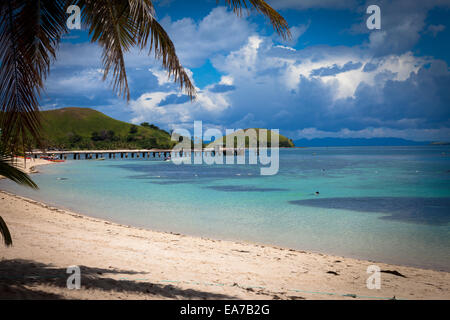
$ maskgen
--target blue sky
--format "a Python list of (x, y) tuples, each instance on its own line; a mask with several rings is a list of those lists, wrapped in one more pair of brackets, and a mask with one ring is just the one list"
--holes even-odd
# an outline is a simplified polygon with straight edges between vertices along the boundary
[[(198, 99), (192, 103), (167, 76), (157, 60), (145, 52), (131, 51), (126, 58), (128, 78), (131, 91), (131, 99), (128, 103), (113, 93), (109, 81), (102, 81), (101, 51), (97, 45), (91, 44), (86, 31), (72, 30), (64, 39), (46, 84), (46, 92), (41, 99), (42, 109), (50, 109), (71, 106), (95, 108), (115, 118), (136, 123), (147, 121), (166, 129), (192, 128), (194, 120), (202, 120), (205, 126), (221, 129), (230, 128), (265, 127), (276, 129), (293, 139), (329, 137), (396, 137), (417, 140), (450, 140), (450, 0), (343, 1), (339, 0), (271, 0), (267, 1), (287, 19), (293, 35), (292, 40), (287, 42), (279, 38), (264, 18), (253, 13), (239, 18), (226, 8), (224, 1), (208, 0), (187, 1), (181, 0), (155, 0), (157, 18), (174, 41), (180, 60), (191, 76), (198, 90)], [(381, 9), (381, 30), (368, 30), (366, 26), (366, 7), (376, 3)]]

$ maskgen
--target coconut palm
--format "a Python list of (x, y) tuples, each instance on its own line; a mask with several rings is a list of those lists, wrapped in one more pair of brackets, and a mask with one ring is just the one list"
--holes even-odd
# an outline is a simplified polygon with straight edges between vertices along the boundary
[[(99, 44), (103, 51), (102, 58), (104, 73), (104, 80), (111, 74), (113, 90), (128, 100), (130, 96), (124, 56), (132, 48), (148, 49), (174, 79), (191, 99), (195, 99), (196, 91), (188, 75), (178, 59), (174, 45), (166, 32), (157, 21), (153, 4), (150, 0), (1, 0), (0, 5), (0, 125), (2, 132), (1, 138), (6, 156), (16, 154), (20, 148), (24, 151), (25, 141), (31, 137), (37, 143), (41, 142), (40, 131), (39, 97), (44, 87), (44, 83), (57, 52), (62, 36), (68, 32), (66, 24), (68, 17), (66, 10), (69, 5), (77, 5), (81, 10), (82, 24), (89, 32), (91, 42)], [(277, 33), (287, 39), (290, 35), (288, 25), (284, 18), (262, 0), (223, 0), (237, 15), (253, 9), (267, 17)], [(13, 170), (4, 165), (0, 170)], [(0, 172), (1, 175), (8, 176), (6, 172)]]

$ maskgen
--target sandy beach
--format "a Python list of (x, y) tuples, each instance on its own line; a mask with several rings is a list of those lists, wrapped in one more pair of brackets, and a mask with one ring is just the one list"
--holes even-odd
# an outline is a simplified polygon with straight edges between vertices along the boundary
[[(13, 237), (14, 245), (9, 248), (0, 246), (0, 299), (382, 299), (450, 299), (450, 273), (366, 261), (257, 244), (208, 239), (177, 234), (158, 232), (121, 225), (52, 207), (36, 201), (0, 191), (1, 215), (8, 225)], [(66, 284), (67, 278), (66, 267), (76, 265), (81, 268), (81, 290), (68, 290)], [(367, 267), (374, 264), (381, 268), (381, 289), (370, 290), (366, 287)]]

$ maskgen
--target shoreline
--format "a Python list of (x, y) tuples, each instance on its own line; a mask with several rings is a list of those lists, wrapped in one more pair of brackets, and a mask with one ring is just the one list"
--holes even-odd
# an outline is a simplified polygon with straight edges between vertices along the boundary
[[(211, 239), (124, 225), (62, 209), (4, 191), (0, 191), (1, 201), (6, 210), (2, 214), (12, 233), (14, 244), (13, 248), (2, 248), (0, 255), (0, 274), (15, 273), (11, 266), (3, 266), (20, 261), (32, 261), (31, 265), (40, 264), (58, 268), (60, 276), (65, 277), (65, 268), (70, 265), (80, 265), (82, 276), (84, 269), (103, 269), (86, 283), (86, 290), (67, 290), (61, 281), (31, 281), (30, 286), (23, 284), (28, 290), (24, 297), (34, 297), (36, 284), (40, 291), (58, 298), (95, 299), (311, 299), (388, 299), (394, 297), (401, 299), (450, 299), (450, 273), (441, 271), (389, 264), (247, 242)], [(367, 266), (374, 264), (381, 267), (382, 288), (378, 290), (366, 289)], [(67, 237), (75, 243), (67, 243), (64, 234), (68, 232), (77, 235)], [(0, 300), (9, 291), (0, 286)], [(115, 283), (106, 289), (101, 286), (100, 282)], [(199, 296), (186, 294), (202, 288)], [(67, 258), (68, 251), (77, 259)], [(104, 257), (102, 259), (93, 259), (92, 255)], [(107, 247), (98, 248), (97, 243), (101, 243)], [(117, 269), (129, 270), (121, 273)], [(52, 243), (60, 243), (56, 248)], [(109, 274), (108, 278), (104, 278), (103, 274)], [(179, 246), (170, 246), (173, 242)], [(126, 277), (117, 277), (122, 273)], [(159, 276), (154, 275), (156, 269)]]
[[(252, 265), (253, 270), (246, 269), (231, 273), (233, 279), (242, 277), (242, 274), (252, 274), (261, 267), (268, 269), (263, 279), (239, 282), (216, 279), (208, 281), (188, 280), (177, 278), (178, 273), (172, 274), (172, 279), (132, 277), (99, 277), (93, 282), (112, 281), (116, 284), (107, 288), (92, 288), (92, 284), (88, 284), (84, 290), (67, 290), (59, 280), (43, 284), (39, 279), (39, 275), (34, 275), (38, 280), (31, 281), (29, 286), (22, 283), (27, 289), (25, 294), (15, 294), (10, 285), (16, 287), (11, 280), (9, 285), (0, 285), (0, 298), (23, 298), (78, 299), (263, 299), (392, 299), (450, 299), (450, 272), (385, 263), (317, 252), (292, 249), (274, 245), (235, 240), (222, 240), (165, 231), (158, 231), (114, 222), (69, 210), (2, 190), (0, 190), (0, 202), (11, 201), (16, 202), (18, 211), (29, 216), (29, 205), (34, 207), (38, 213), (32, 216), (38, 225), (43, 215), (46, 223), (50, 222), (49, 216), (60, 218), (57, 225), (60, 229), (62, 223), (70, 231), (80, 220), (87, 230), (75, 228), (82, 236), (76, 239), (81, 242), (92, 235), (93, 230), (102, 235), (99, 240), (110, 237), (111, 228), (119, 229), (114, 235), (134, 237), (126, 251), (134, 252), (133, 245), (142, 248), (142, 244), (136, 239), (157, 238), (172, 242), (186, 242), (190, 249), (193, 242), (193, 247), (202, 251), (202, 247), (210, 247), (208, 254), (222, 259), (231, 252), (239, 256), (239, 263)], [(16, 241), (22, 246), (20, 237), (16, 236), (17, 231), (10, 227), (14, 243), (13, 247), (0, 251), (0, 275), (7, 273), (15, 273), (11, 267), (19, 261), (29, 261), (31, 265), (48, 265), (44, 269), (60, 267), (55, 278), (66, 278), (61, 251), (56, 257), (41, 259), (48, 254), (48, 248), (42, 245), (40, 252), (28, 253), (22, 249), (15, 253)], [(366, 267), (374, 264), (381, 267), (381, 277), (389, 284), (378, 290), (368, 290), (365, 281), (368, 276)], [(291, 275), (317, 273), (315, 269), (323, 269), (322, 273), (302, 281), (294, 288), (287, 289), (283, 284), (296, 282)], [(281, 255), (285, 254), (285, 258), (297, 256), (301, 273), (297, 270), (285, 271), (291, 266), (286, 266)], [(26, 168), (28, 174), (37, 173), (36, 167), (53, 163), (43, 159), (33, 160), (33, 165)], [(247, 257), (261, 250), (267, 255), (270, 261), (255, 265), (253, 259), (264, 256), (260, 253), (251, 258)], [(136, 270), (135, 266), (122, 274), (152, 274), (148, 270), (144, 272)], [(171, 256), (186, 262), (182, 255), (184, 251), (175, 249)], [(131, 283), (141, 289), (124, 293), (124, 282), (128, 287)], [(104, 272), (114, 275), (118, 272), (112, 265), (103, 267)], [(199, 288), (206, 289), (198, 296), (185, 293)], [(211, 266), (201, 268), (200, 276), (205, 278)], [(199, 252), (193, 251), (194, 257), (188, 258), (188, 263), (199, 259)], [(280, 275), (273, 275), (273, 270), (286, 270)], [(6, 222), (10, 225), (8, 214), (2, 214)], [(90, 264), (82, 264), (81, 269), (92, 268)], [(20, 223), (21, 227), (30, 228), (29, 223)], [(217, 257), (219, 247), (226, 250)], [(163, 269), (167, 261), (163, 261), (158, 267)], [(96, 243), (88, 242), (87, 247), (92, 248)], [(37, 247), (31, 243), (25, 242), (25, 246)], [(158, 287), (155, 293), (148, 288)], [(171, 294), (175, 290), (180, 290), (180, 294)], [(74, 255), (80, 256), (79, 250), (75, 250)], [(36, 281), (39, 291), (35, 293)], [(85, 256), (81, 260), (92, 260)], [(267, 281), (271, 286), (263, 286)], [(158, 255), (164, 255), (159, 249)], [(145, 286), (145, 280), (151, 281)], [(112, 261), (118, 259), (109, 257)], [(103, 275), (102, 271), (96, 275)]]
[[(418, 265), (397, 262), (393, 262), (378, 260), (374, 260), (368, 257), (353, 256), (337, 253), (290, 247), (267, 242), (262, 242), (229, 238), (211, 237), (198, 234), (193, 234), (154, 228), (130, 224), (123, 222), (115, 221), (115, 220), (92, 215), (54, 203), (50, 201), (42, 200), (35, 198), (25, 196), (6, 190), (0, 188), (0, 196), (2, 193), (21, 200), (35, 204), (47, 209), (58, 212), (63, 213), (80, 218), (84, 218), (99, 222), (120, 226), (126, 228), (171, 235), (176, 235), (186, 237), (190, 237), (212, 241), (223, 241), (239, 244), (266, 247), (275, 248), (273, 249), (305, 252), (317, 255), (351, 259), (365, 262), (369, 262), (373, 264), (382, 264), (401, 267), (412, 268), (431, 271), (446, 273), (450, 274), (450, 270), (444, 269), (439, 269), (439, 267), (429, 267)], [(34, 171), (33, 173), (41, 173), (38, 171)]]

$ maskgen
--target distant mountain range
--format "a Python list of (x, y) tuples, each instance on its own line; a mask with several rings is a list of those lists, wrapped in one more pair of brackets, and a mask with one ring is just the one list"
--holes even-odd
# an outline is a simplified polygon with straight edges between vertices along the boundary
[(385, 138), (325, 138), (303, 139), (295, 140), (294, 142), (297, 147), (314, 147), (337, 146), (410, 146), (429, 145), (433, 142), (427, 141), (415, 141), (398, 138), (391, 138), (387, 137)]

